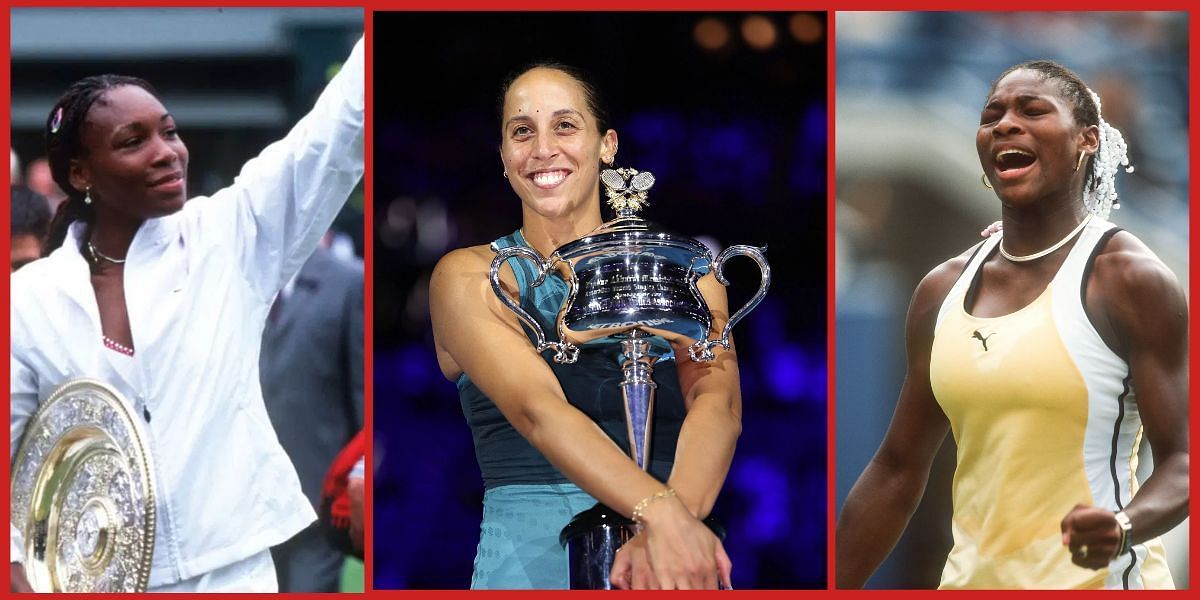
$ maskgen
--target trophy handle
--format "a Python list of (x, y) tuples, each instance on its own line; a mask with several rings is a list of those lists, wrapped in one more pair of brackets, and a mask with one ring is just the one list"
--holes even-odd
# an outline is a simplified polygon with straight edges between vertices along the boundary
[(579, 348), (569, 342), (548, 342), (541, 327), (528, 312), (522, 308), (503, 291), (500, 281), (500, 269), (504, 262), (511, 258), (523, 257), (534, 263), (538, 269), (538, 276), (532, 283), (532, 287), (537, 287), (543, 283), (552, 263), (544, 260), (534, 249), (524, 246), (511, 246), (498, 251), (491, 264), (489, 273), (492, 290), (505, 306), (515, 313), (522, 322), (534, 332), (536, 339), (536, 348), (539, 353), (549, 349), (555, 351), (554, 361), (561, 364), (571, 364), (577, 361)]
[(747, 313), (755, 308), (766, 295), (771, 279), (771, 269), (764, 255), (767, 247), (757, 248), (747, 245), (735, 245), (727, 248), (719, 254), (713, 262), (715, 278), (723, 285), (728, 286), (730, 282), (724, 277), (723, 270), (725, 262), (732, 257), (741, 255), (749, 257), (757, 263), (761, 272), (760, 287), (751, 299), (731, 316), (723, 328), (719, 339), (698, 341), (689, 347), (689, 357), (695, 362), (708, 362), (714, 360), (713, 348), (718, 345), (727, 350), (730, 348), (729, 337), (732, 329)]

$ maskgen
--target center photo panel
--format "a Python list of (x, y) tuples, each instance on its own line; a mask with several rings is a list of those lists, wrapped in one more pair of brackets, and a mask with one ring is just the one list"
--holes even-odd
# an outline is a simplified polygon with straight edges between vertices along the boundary
[(827, 41), (825, 13), (373, 13), (374, 399), (373, 589), (825, 589), (827, 563), (826, 321)]

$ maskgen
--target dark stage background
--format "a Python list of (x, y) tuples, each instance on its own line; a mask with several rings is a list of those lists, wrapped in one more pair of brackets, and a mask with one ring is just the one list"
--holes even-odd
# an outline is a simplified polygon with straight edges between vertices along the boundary
[[(826, 564), (826, 42), (824, 14), (536, 13), (376, 13), (374, 35), (375, 386), (374, 408), (377, 472), (374, 481), (374, 583), (376, 588), (467, 588), (478, 538), (483, 488), (454, 384), (442, 378), (435, 359), (426, 300), (429, 273), (440, 255), (457, 247), (489, 242), (519, 227), (520, 202), (501, 175), (496, 97), (505, 74), (535, 59), (555, 59), (595, 72), (620, 138), (619, 165), (652, 171), (657, 179), (646, 218), (722, 247), (737, 243), (768, 245), (774, 280), (766, 300), (735, 330), (742, 373), (743, 432), (729, 477), (714, 511), (728, 527), (735, 588), (824, 588)], [(758, 273), (751, 260), (730, 261), (730, 306), (741, 306), (757, 286)]]

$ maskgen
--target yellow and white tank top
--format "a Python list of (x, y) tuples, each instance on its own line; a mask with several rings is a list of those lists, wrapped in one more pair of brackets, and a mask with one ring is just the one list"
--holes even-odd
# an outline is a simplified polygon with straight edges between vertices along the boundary
[(1086, 279), (1098, 247), (1119, 229), (1107, 221), (1094, 218), (1082, 232), (1048, 287), (1031, 304), (1002, 317), (980, 318), (968, 314), (963, 303), (984, 262), (995, 250), (1002, 237), (997, 234), (982, 242), (940, 307), (931, 351), (930, 376), (934, 396), (949, 420), (957, 447), (957, 466), (953, 482), (953, 545), (942, 574), (940, 588), (1117, 588), (1174, 588), (1159, 539), (1139, 544), (1098, 572), (1075, 566), (1061, 540), (1060, 522), (1077, 503), (1115, 511), (1123, 509), (1137, 491), (1136, 470), (1142, 427), (1128, 365), (1107, 346), (1089, 321), (1083, 302)]

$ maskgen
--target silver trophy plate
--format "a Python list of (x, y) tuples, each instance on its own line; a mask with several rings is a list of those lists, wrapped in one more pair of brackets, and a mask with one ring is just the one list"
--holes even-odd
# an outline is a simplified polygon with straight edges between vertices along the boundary
[(147, 589), (155, 538), (155, 502), (151, 453), (139, 421), (131, 414), (128, 403), (114, 388), (96, 380), (76, 379), (61, 385), (29, 420), (13, 464), (10, 494), (11, 523), (24, 535), (24, 569), (29, 583), (37, 592), (141, 592)]

